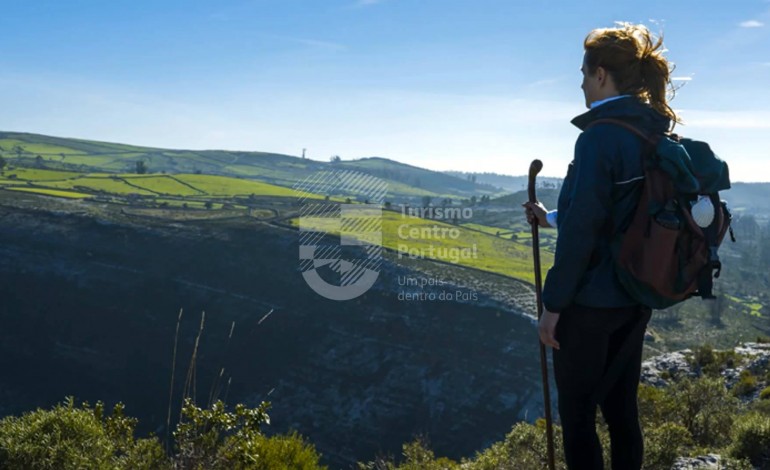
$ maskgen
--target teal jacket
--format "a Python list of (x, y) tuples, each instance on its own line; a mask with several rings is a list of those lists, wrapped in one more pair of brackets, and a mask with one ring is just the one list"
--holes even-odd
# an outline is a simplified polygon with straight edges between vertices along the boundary
[(610, 243), (614, 235), (625, 229), (630, 221), (639, 198), (643, 179), (641, 156), (643, 140), (627, 129), (614, 124), (600, 123), (586, 130), (589, 124), (597, 119), (610, 118), (624, 120), (649, 133), (662, 133), (669, 130), (670, 120), (634, 97), (626, 97), (603, 104), (573, 119), (572, 123), (583, 131), (576, 141), (574, 159), (570, 164), (559, 196), (557, 221), (558, 233), (554, 265), (548, 272), (543, 289), (543, 300), (546, 310), (557, 313), (573, 304), (603, 308), (632, 306), (638, 304), (623, 289), (616, 277), (610, 247)]

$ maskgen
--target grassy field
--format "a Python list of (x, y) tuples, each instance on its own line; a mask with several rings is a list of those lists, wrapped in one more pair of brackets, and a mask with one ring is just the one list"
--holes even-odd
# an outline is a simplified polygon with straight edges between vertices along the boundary
[[(399, 212), (382, 211), (382, 246), (398, 253), (402, 256), (416, 256), (448, 262), (458, 265), (487, 271), (534, 283), (532, 252), (530, 246), (479, 231), (438, 221), (406, 216)], [(300, 223), (309, 229), (339, 235), (337, 220), (320, 218), (311, 220), (294, 218), (289, 221), (293, 225), (299, 227)], [(553, 255), (544, 251), (541, 255), (543, 273), (553, 264)], [(486, 232), (492, 228), (485, 227)]]
[[(107, 193), (115, 195), (172, 196), (191, 199), (191, 203), (196, 197), (217, 198), (259, 196), (282, 197), (297, 197), (301, 194), (293, 189), (256, 181), (222, 176), (197, 174), (159, 175), (116, 174), (96, 173), (83, 174), (74, 172), (27, 168), (15, 168), (7, 171), (0, 177), (0, 187), (27, 185), (27, 191), (55, 195), (55, 191), (75, 190), (87, 195), (91, 193)], [(309, 198), (323, 198), (319, 195), (310, 195)]]
[(731, 301), (739, 305), (746, 310), (749, 315), (760, 318), (764, 317), (762, 313), (763, 305), (760, 303), (758, 303), (755, 298), (743, 299), (737, 297), (725, 294), (725, 297)]
[(29, 192), (45, 195), (65, 198), (74, 199), (79, 199), (91, 197), (92, 196), (88, 194), (68, 191), (64, 191), (48, 189), (37, 188), (21, 187), (8, 187), (9, 190)]

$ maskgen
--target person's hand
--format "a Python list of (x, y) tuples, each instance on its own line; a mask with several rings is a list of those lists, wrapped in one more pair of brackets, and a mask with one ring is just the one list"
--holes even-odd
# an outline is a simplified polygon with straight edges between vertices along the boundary
[(559, 320), (560, 315), (545, 310), (541, 316), (539, 322), (538, 327), (540, 339), (543, 344), (547, 346), (551, 346), (558, 350), (560, 346), (558, 342), (555, 338), (555, 334), (556, 326)]
[(539, 201), (534, 203), (530, 202), (527, 202), (521, 205), (525, 208), (528, 223), (533, 224), (536, 219), (539, 226), (542, 227), (547, 228), (551, 227), (548, 222), (546, 217), (547, 211), (546, 207)]

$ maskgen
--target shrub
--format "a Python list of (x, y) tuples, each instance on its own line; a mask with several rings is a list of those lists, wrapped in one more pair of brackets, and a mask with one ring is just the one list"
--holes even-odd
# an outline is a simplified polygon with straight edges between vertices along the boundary
[(768, 386), (761, 391), (759, 397), (762, 400), (770, 400), (770, 386)]
[(260, 426), (268, 422), (267, 402), (254, 409), (238, 404), (232, 412), (226, 412), (223, 402), (217, 402), (209, 409), (201, 409), (186, 399), (182, 411), (183, 420), (177, 426), (174, 436), (176, 443), (176, 453), (169, 459), (156, 437), (135, 440), (134, 435), (137, 420), (124, 415), (123, 404), (116, 404), (110, 416), (105, 416), (103, 404), (75, 406), (72, 397), (64, 402), (50, 410), (39, 410), (16, 417), (6, 417), (0, 421), (0, 468), (11, 470), (73, 470), (86, 468), (90, 470), (193, 470), (283, 470), (287, 468), (299, 470), (317, 470), (326, 468), (319, 464), (320, 455), (296, 433), (267, 437), (260, 432)]
[(661, 425), (651, 427), (644, 432), (645, 441), (644, 452), (644, 466), (645, 470), (669, 470), (672, 466), (677, 457), (683, 455), (687, 447), (692, 445), (693, 441), (690, 432), (684, 427), (678, 424), (667, 422)]
[(638, 391), (638, 406), (640, 418), (644, 428), (653, 427), (666, 423), (670, 418), (676, 407), (672, 400), (670, 389), (664, 389), (640, 383)]
[(764, 400), (757, 400), (752, 402), (749, 407), (749, 410), (770, 417), (770, 400), (766, 399)]
[(726, 389), (722, 378), (703, 377), (697, 380), (685, 379), (673, 385), (668, 391), (674, 407), (667, 411), (669, 415), (668, 421), (679, 423), (689, 431), (697, 445), (719, 447), (729, 443), (729, 436), (738, 408), (739, 400), (730, 394)]
[(451, 470), (458, 469), (459, 465), (455, 462), (446, 458), (436, 458), (433, 451), (429, 449), (427, 442), (424, 438), (418, 438), (413, 441), (402, 446), (402, 454), (404, 458), (401, 464), (394, 463), (392, 458), (385, 459), (381, 458), (369, 463), (358, 463), (359, 470)]
[(690, 362), (691, 365), (698, 368), (703, 368), (716, 362), (716, 357), (714, 353), (713, 348), (710, 344), (704, 344), (695, 350), (691, 359)]
[(750, 460), (752, 464), (762, 470), (770, 469), (770, 417), (761, 415), (756, 413), (751, 413), (746, 415), (737, 423), (733, 432), (733, 444), (730, 449), (730, 455), (737, 458), (744, 458)]
[[(534, 425), (524, 422), (516, 423), (503, 442), (495, 443), (489, 448), (477, 454), (473, 460), (463, 461), (462, 470), (541, 470), (548, 467), (547, 450), (546, 425), (544, 419), (540, 419)], [(554, 441), (556, 470), (566, 470), (566, 465), (563, 459), (563, 450), (561, 431), (560, 426), (554, 425)]]
[(0, 421), (0, 468), (12, 470), (16, 469), (63, 470), (88, 468), (93, 469), (168, 469), (168, 461), (157, 439), (134, 441), (133, 436), (136, 420), (124, 417), (122, 404), (116, 405), (111, 416), (104, 417), (102, 404), (98, 403), (92, 409), (86, 402), (80, 407), (75, 407), (73, 398), (67, 398), (64, 403), (57, 405), (50, 410), (37, 410), (18, 417), (6, 417)]
[(320, 456), (315, 450), (312, 444), (307, 443), (298, 433), (291, 433), (286, 435), (278, 435), (270, 437), (259, 435), (250, 440), (237, 442), (234, 446), (226, 441), (225, 446), (229, 451), (225, 453), (228, 464), (221, 468), (237, 470), (282, 470), (286, 469), (299, 470), (309, 470), (326, 469), (319, 464)]
[(738, 382), (733, 386), (732, 393), (736, 396), (741, 396), (746, 395), (753, 392), (757, 388), (758, 382), (756, 377), (748, 370), (743, 370), (740, 375)]

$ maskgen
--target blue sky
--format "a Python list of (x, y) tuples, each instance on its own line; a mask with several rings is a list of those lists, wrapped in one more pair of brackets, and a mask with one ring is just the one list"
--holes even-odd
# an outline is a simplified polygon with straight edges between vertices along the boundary
[(582, 1), (422, 0), (289, 0), (155, 1), (51, 0), (5, 2), (0, 20), (0, 94), (0, 129), (173, 148), (258, 150), (300, 155), (305, 147), (310, 158), (325, 160), (336, 154), (345, 159), (380, 156), (437, 170), (489, 171), (524, 175), (532, 158), (544, 160), (544, 175), (564, 176), (578, 132), (568, 121), (585, 110), (580, 85), (583, 38), (592, 28), (613, 26), (614, 21), (642, 22), (664, 34), (669, 59), (678, 65), (675, 74), (683, 85), (672, 104), (688, 124), (677, 129), (681, 134), (710, 142), (717, 153), (729, 162), (733, 180), (770, 182), (770, 0), (715, 1), (711, 0)]

